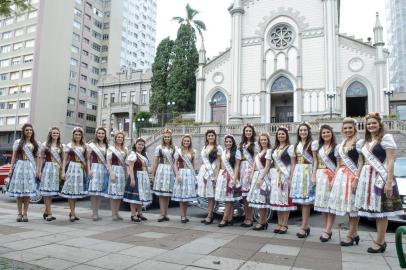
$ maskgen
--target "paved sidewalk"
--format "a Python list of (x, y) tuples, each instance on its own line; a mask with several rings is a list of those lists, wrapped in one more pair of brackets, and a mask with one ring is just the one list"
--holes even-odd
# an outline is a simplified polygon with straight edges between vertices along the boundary
[[(1, 266), (14, 265), (14, 269), (127, 269), (151, 269), (174, 270), (222, 269), (231, 270), (316, 269), (325, 270), (354, 269), (358, 270), (367, 269), (399, 269), (394, 242), (394, 234), (387, 234), (388, 250), (383, 254), (368, 254), (365, 249), (372, 244), (372, 235), (368, 232), (360, 232), (361, 241), (359, 246), (343, 248), (339, 246), (339, 231), (334, 230), (332, 242), (320, 244), (319, 237), (322, 232), (321, 228), (312, 228), (311, 235), (305, 240), (298, 239), (295, 235), (297, 227), (291, 226), (287, 235), (275, 235), (272, 230), (257, 232), (235, 226), (231, 227), (219, 228), (215, 225), (202, 225), (199, 220), (192, 218), (190, 224), (179, 223), (179, 217), (172, 216), (170, 222), (158, 223), (156, 215), (145, 213), (149, 220), (141, 224), (132, 223), (128, 220), (121, 222), (112, 222), (109, 211), (100, 211), (103, 220), (94, 223), (90, 218), (90, 209), (78, 209), (77, 213), (81, 218), (80, 222), (70, 223), (67, 216), (68, 210), (62, 207), (54, 207), (54, 214), (58, 220), (51, 222), (46, 222), (41, 219), (42, 205), (30, 205), (30, 223), (15, 223), (16, 211), (13, 204), (0, 203), (0, 269), (13, 269)], [(347, 231), (340, 231), (341, 237), (345, 237)], [(122, 216), (130, 213), (123, 211)]]

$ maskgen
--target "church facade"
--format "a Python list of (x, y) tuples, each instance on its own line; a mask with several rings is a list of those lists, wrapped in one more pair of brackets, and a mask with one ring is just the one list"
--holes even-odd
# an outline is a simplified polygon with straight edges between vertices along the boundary
[(340, 11), (340, 0), (235, 0), (229, 9), (231, 17), (231, 47), (213, 59), (207, 62), (203, 42), (199, 54), (199, 68), (196, 74), (196, 122), (250, 123), (293, 122), (312, 120), (328, 115), (341, 116), (362, 116), (371, 111), (377, 111), (385, 114), (388, 110), (388, 98), (385, 94), (387, 82), (387, 65), (388, 51), (384, 48), (383, 29), (379, 21), (379, 14), (376, 15), (376, 24), (373, 29), (374, 37), (366, 42), (339, 33)]

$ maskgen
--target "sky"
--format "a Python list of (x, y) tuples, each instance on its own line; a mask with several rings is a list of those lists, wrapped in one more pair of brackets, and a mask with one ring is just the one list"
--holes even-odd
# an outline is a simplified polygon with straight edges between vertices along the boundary
[[(185, 8), (187, 3), (200, 12), (197, 18), (205, 22), (207, 29), (204, 33), (205, 41), (205, 46), (209, 59), (217, 55), (230, 46), (231, 22), (231, 18), (227, 8), (232, 4), (233, 0), (157, 0), (157, 26), (156, 47), (161, 40), (169, 36), (175, 40), (178, 26), (177, 22), (171, 21), (172, 17), (177, 16), (185, 17), (186, 13)], [(384, 28), (384, 39), (386, 40), (386, 32), (385, 0), (341, 0), (341, 16), (340, 33), (346, 33), (365, 40), (369, 37), (373, 37), (373, 28), (375, 24), (375, 16), (376, 12), (380, 12), (380, 19), (381, 23)], [(200, 40), (196, 47), (200, 49)], [(268, 2), (273, 0), (264, 0)], [(304, 2), (309, 0), (300, 0)]]

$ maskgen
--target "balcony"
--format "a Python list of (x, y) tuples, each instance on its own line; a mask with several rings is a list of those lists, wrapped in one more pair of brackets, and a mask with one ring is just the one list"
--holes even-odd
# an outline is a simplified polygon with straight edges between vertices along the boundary
[(114, 102), (116, 103), (111, 103), (107, 106), (103, 106), (103, 109), (110, 107), (111, 113), (128, 113), (132, 111), (133, 112), (137, 112), (139, 108), (139, 104), (138, 106), (135, 102)]

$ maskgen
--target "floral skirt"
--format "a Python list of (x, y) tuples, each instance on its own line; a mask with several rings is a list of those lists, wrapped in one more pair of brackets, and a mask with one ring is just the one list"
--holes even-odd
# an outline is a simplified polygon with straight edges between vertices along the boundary
[(60, 196), (65, 198), (72, 199), (83, 198), (88, 195), (88, 180), (84, 170), (82, 167), (81, 163), (70, 161), (65, 174), (65, 179), (64, 184), (60, 193)]
[(17, 160), (13, 172), (12, 176), (9, 182), (7, 190), (7, 194), (12, 197), (32, 197), (37, 195), (37, 187), (35, 171), (32, 165), (29, 160)]
[(306, 205), (313, 204), (315, 199), (315, 188), (313, 184), (311, 179), (312, 171), (312, 164), (296, 164), (294, 170), (292, 178), (292, 184), (290, 192), (290, 196), (293, 202), (297, 204), (301, 204)]
[(42, 170), (41, 176), (41, 180), (39, 188), (40, 194), (44, 196), (55, 196), (59, 194), (60, 178), (60, 167), (57, 163), (51, 162), (45, 162), (45, 163)]
[(109, 180), (109, 174), (107, 168), (103, 165), (105, 164), (96, 163), (92, 163), (91, 166), (92, 176), (89, 182), (89, 195), (96, 196), (103, 196), (107, 193), (107, 189)]
[(358, 213), (355, 207), (355, 195), (352, 191), (352, 184), (355, 180), (354, 174), (345, 166), (340, 166), (335, 176), (333, 186), (331, 190), (328, 205), (330, 209), (330, 213), (341, 216), (347, 215), (347, 213), (351, 217), (357, 217)]
[(196, 189), (196, 179), (194, 171), (190, 169), (182, 168), (183, 169), (179, 169), (179, 174), (181, 178), (181, 182), (175, 181), (173, 189), (172, 200), (177, 201), (184, 202), (193, 201), (197, 198)]
[(395, 178), (393, 181), (393, 194), (391, 198), (387, 197), (384, 192), (384, 186), (377, 181), (380, 177), (378, 172), (370, 165), (364, 165), (362, 168), (357, 187), (355, 198), (355, 207), (358, 211), (358, 215), (373, 218), (379, 218), (390, 217), (404, 214), (400, 198), (397, 184)]
[(131, 180), (129, 175), (127, 180), (125, 188), (123, 201), (133, 204), (138, 204), (146, 206), (152, 203), (152, 194), (150, 186), (150, 182), (148, 172), (144, 171), (134, 171), (135, 185), (133, 189), (130, 185)]
[(171, 197), (172, 195), (175, 178), (173, 170), (171, 165), (169, 164), (162, 164), (162, 163), (158, 165), (158, 166), (155, 177), (153, 187), (153, 191), (155, 195)]
[(270, 208), (270, 203), (269, 205), (270, 197), (270, 185), (269, 178), (265, 178), (261, 187), (259, 189), (256, 184), (257, 180), (262, 172), (257, 170), (254, 173), (249, 193), (248, 192), (247, 201), (249, 202), (249, 206), (255, 208)]
[(112, 170), (116, 177), (114, 183), (110, 177), (108, 184), (107, 193), (103, 195), (107, 198), (114, 199), (122, 199), (124, 195), (125, 185), (126, 179), (125, 168), (122, 166), (112, 165)]
[(215, 196), (215, 189), (216, 185), (215, 180), (209, 179), (209, 174), (205, 166), (206, 165), (202, 165), (199, 171), (198, 177), (198, 185), (197, 194), (199, 197), (206, 198), (214, 198)]
[(217, 181), (215, 193), (215, 200), (221, 202), (231, 202), (238, 201), (242, 198), (241, 187), (237, 180), (236, 186), (234, 186), (233, 179), (232, 181), (231, 177), (226, 170), (220, 170), (219, 175), (217, 179)]
[(330, 213), (329, 199), (330, 199), (331, 188), (330, 185), (334, 179), (334, 173), (330, 171), (330, 170), (326, 168), (327, 169), (317, 169), (316, 174), (316, 180), (317, 178), (316, 187), (316, 193), (314, 206), (314, 210), (320, 212), (326, 213)]
[(252, 179), (251, 178), (253, 167), (247, 160), (245, 160), (241, 162), (240, 171), (240, 179), (242, 187), (242, 196), (246, 197), (250, 191)]
[(297, 209), (297, 208), (289, 197), (289, 179), (281, 172), (275, 168), (271, 168), (270, 173), (271, 184), (270, 191), (271, 189), (270, 201), (271, 209), (277, 211), (293, 211)]

